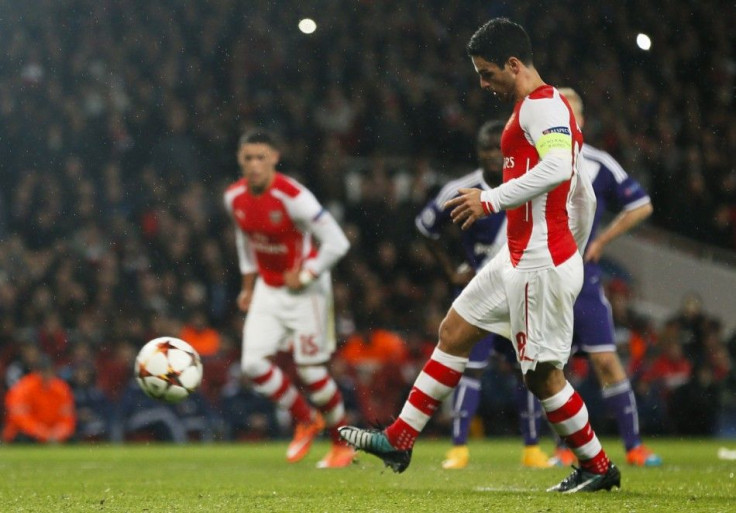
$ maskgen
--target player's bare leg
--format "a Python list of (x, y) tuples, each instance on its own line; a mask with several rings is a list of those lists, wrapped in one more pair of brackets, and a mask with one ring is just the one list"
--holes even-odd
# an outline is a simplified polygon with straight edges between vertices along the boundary
[(412, 448), (417, 437), (441, 403), (456, 387), (465, 369), (472, 346), (486, 333), (467, 322), (451, 308), (440, 326), (438, 344), (430, 359), (418, 376), (398, 419), (384, 430), (358, 428), (353, 426), (346, 426), (339, 429), (340, 435), (350, 444), (356, 448), (375, 455), (383, 460), (384, 464), (396, 472), (402, 472), (410, 465)]

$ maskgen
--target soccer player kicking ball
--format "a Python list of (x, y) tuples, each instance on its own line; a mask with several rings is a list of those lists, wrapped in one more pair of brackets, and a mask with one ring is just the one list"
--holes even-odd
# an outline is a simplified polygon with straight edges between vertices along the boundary
[[(263, 130), (253, 130), (241, 136), (237, 156), (243, 177), (225, 191), (225, 204), (235, 223), (237, 249), (243, 287), (237, 299), (239, 308), (247, 314), (243, 331), (242, 367), (245, 374), (252, 380), (255, 390), (289, 411), (296, 422), (294, 437), (287, 450), (287, 461), (297, 462), (306, 456), (314, 440), (326, 426), (334, 442), (329, 453), (317, 463), (318, 468), (345, 467), (352, 462), (355, 450), (340, 439), (336, 429), (345, 424), (345, 411), (341, 393), (326, 367), (335, 346), (330, 268), (349, 250), (349, 242), (334, 219), (304, 186), (275, 170), (280, 156), (275, 136)], [(314, 408), (300, 393), (284, 372), (272, 362), (272, 357), (282, 349), (292, 353), (298, 376), (304, 384)], [(320, 243), (318, 248), (313, 242), (313, 237)]]
[[(500, 144), (505, 121), (494, 120), (484, 123), (478, 131), (476, 148), (480, 168), (448, 183), (427, 204), (415, 219), (416, 228), (427, 238), (428, 247), (441, 265), (450, 282), (460, 290), (466, 285), (479, 269), (497, 253), (506, 242), (506, 217), (504, 211), (480, 219), (462, 233), (461, 242), (468, 270), (463, 272), (456, 270), (447, 251), (441, 245), (439, 239), (444, 227), (452, 221), (449, 210), (444, 209), (444, 203), (457, 196), (459, 189), (472, 187), (488, 190), (502, 182), (503, 161)], [(441, 466), (445, 469), (463, 469), (469, 464), (470, 452), (467, 443), (471, 421), (478, 411), (481, 395), (481, 378), (493, 350), (509, 360), (512, 366), (517, 364), (514, 351), (509, 341), (491, 334), (476, 343), (470, 353), (469, 360), (463, 375), (454, 391), (452, 399), (452, 446)], [(521, 461), (524, 466), (532, 468), (547, 468), (551, 466), (550, 459), (539, 447), (539, 435), (541, 420), (541, 406), (520, 379), (516, 383), (515, 398), (519, 415), (519, 424), (524, 443)]]
[(511, 339), (527, 386), (540, 401), (549, 423), (575, 454), (581, 464), (567, 478), (547, 490), (570, 493), (620, 487), (620, 470), (611, 462), (590, 425), (586, 405), (562, 373), (572, 348), (573, 306), (583, 282), (583, 262), (580, 250), (589, 236), (595, 200), (590, 182), (577, 172), (577, 159), (583, 140), (569, 105), (556, 89), (544, 82), (533, 65), (531, 43), (523, 27), (505, 18), (495, 18), (478, 29), (466, 46), (483, 89), (516, 104), (502, 135), (501, 144), (504, 160), (504, 184), (492, 190), (460, 189), (461, 196), (446, 202), (454, 221), (467, 230), (477, 219), (505, 209), (508, 215), (507, 244), (470, 282), (450, 308), (440, 327), (438, 346), (415, 382), (398, 419), (384, 430), (368, 430), (347, 426), (340, 429), (341, 436), (357, 448), (378, 456), (397, 473), (407, 469), (415, 440), (439, 405), (459, 383), (474, 343), (489, 331)]

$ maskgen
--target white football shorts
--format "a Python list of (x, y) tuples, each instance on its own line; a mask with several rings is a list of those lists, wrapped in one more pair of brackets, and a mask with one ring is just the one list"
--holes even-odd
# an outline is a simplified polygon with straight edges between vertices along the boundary
[(490, 262), (481, 269), (451, 305), (461, 317), (471, 324), (487, 331), (498, 334), (511, 340), (523, 373), (535, 369), (538, 362), (549, 362), (562, 369), (569, 359), (573, 333), (573, 306), (582, 286), (584, 272), (582, 258), (578, 251), (565, 262), (555, 267), (531, 271), (519, 271), (511, 264), (508, 248), (504, 247)]
[(323, 364), (329, 360), (336, 347), (332, 290), (330, 272), (325, 272), (300, 292), (292, 292), (286, 287), (272, 287), (257, 279), (251, 304), (243, 328), (242, 360), (269, 357), (280, 351), (291, 351), (296, 365), (310, 365)]

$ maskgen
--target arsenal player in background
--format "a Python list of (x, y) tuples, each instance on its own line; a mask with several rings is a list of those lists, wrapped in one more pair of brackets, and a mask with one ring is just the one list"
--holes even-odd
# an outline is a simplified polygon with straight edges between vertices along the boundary
[[(355, 451), (340, 439), (337, 429), (345, 423), (345, 410), (341, 394), (326, 366), (335, 348), (333, 304), (330, 270), (349, 250), (349, 242), (333, 217), (303, 185), (275, 170), (280, 156), (277, 138), (266, 130), (253, 130), (244, 134), (239, 141), (237, 156), (243, 177), (228, 188), (224, 196), (225, 204), (235, 223), (237, 250), (243, 286), (237, 300), (239, 308), (247, 313), (243, 330), (242, 370), (253, 382), (255, 390), (289, 411), (296, 424), (294, 436), (287, 450), (287, 461), (297, 462), (306, 456), (314, 440), (324, 428), (328, 428), (333, 444), (327, 455), (317, 463), (318, 468), (345, 467), (352, 462)], [(273, 355), (282, 350), (290, 351), (299, 377), (308, 393), (308, 400), (301, 394), (283, 371), (273, 363)]]

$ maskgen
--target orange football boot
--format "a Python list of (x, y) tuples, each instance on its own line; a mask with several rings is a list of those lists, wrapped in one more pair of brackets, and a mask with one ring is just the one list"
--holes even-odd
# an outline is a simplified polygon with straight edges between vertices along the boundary
[(577, 458), (571, 449), (564, 447), (558, 447), (555, 451), (554, 457), (551, 457), (549, 461), (551, 465), (555, 466), (566, 467), (573, 465), (577, 462)]
[(331, 468), (341, 468), (349, 466), (353, 462), (356, 452), (352, 447), (339, 443), (334, 443), (330, 450), (315, 466), (320, 469)]
[(626, 456), (627, 462), (631, 465), (643, 467), (657, 466), (661, 466), (662, 462), (661, 458), (643, 444), (641, 444), (628, 451)]
[(287, 461), (291, 463), (297, 462), (304, 458), (308, 453), (316, 437), (321, 433), (325, 426), (324, 419), (320, 413), (315, 412), (315, 417), (310, 423), (297, 423), (293, 438), (287, 449)]

